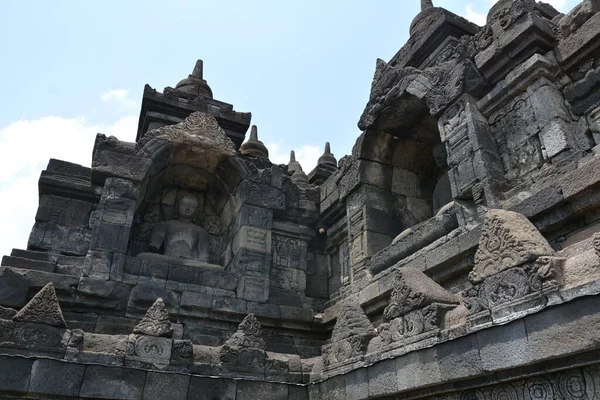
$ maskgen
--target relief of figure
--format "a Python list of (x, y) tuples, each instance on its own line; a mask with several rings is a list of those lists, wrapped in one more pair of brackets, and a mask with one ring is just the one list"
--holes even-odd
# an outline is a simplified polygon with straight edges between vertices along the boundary
[(185, 192), (178, 198), (176, 210), (176, 219), (157, 223), (152, 232), (148, 246), (148, 252), (137, 255), (142, 258), (177, 264), (206, 267), (212, 265), (208, 264), (209, 248), (209, 239), (206, 231), (192, 222), (200, 204), (198, 197)]

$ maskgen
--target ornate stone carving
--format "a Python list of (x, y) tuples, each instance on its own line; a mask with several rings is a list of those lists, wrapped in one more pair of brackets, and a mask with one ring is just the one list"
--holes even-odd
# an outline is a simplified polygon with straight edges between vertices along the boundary
[(274, 255), (274, 263), (279, 266), (300, 269), (305, 269), (306, 267), (307, 247), (306, 242), (300, 239), (290, 237), (281, 235), (273, 235)]
[(149, 363), (155, 366), (160, 366), (169, 364), (171, 358), (172, 348), (172, 340), (167, 338), (133, 334), (128, 337), (125, 354), (127, 360), (136, 362)]
[(414, 310), (423, 308), (433, 303), (448, 304), (456, 305), (460, 303), (457, 296), (445, 290), (430, 278), (416, 269), (410, 267), (397, 269), (395, 279), (395, 285), (391, 295), (389, 303), (383, 312), (384, 321), (388, 322), (407, 313)]
[(13, 318), (14, 321), (25, 322), (31, 322), (48, 325), (61, 328), (66, 328), (66, 324), (59, 304), (53, 284), (49, 281)]
[(16, 324), (13, 332), (13, 341), (24, 347), (39, 349), (51, 349), (59, 352), (63, 347), (61, 343), (63, 339), (64, 329), (59, 329), (46, 325), (35, 323), (23, 323), (19, 324)]
[(502, 29), (506, 29), (509, 27), (523, 15), (527, 13), (535, 11), (535, 0), (504, 0), (497, 3), (490, 11), (487, 18), (488, 25), (494, 25), (496, 22)]
[(260, 323), (253, 314), (248, 314), (239, 325), (237, 330), (225, 343), (221, 348), (219, 355), (220, 361), (222, 365), (235, 366), (247, 369), (263, 369), (265, 364), (266, 356), (266, 347), (264, 341), (260, 337), (262, 330)]
[(514, 212), (496, 209), (492, 209), (487, 212), (480, 239), (478, 249), (475, 255), (475, 266), (468, 278), (473, 282), (480, 282), (485, 278), (511, 268), (516, 267), (535, 260), (540, 256), (550, 255), (554, 252), (547, 241), (533, 225), (522, 215)]
[(593, 246), (596, 253), (600, 258), (600, 233), (596, 233), (593, 235), (592, 242)]
[(380, 59), (377, 59), (376, 69), (371, 87), (370, 99), (362, 115), (358, 124), (361, 130), (365, 130), (371, 128), (380, 112), (386, 107), (392, 104), (405, 91), (408, 86), (420, 73), (418, 69), (410, 67), (400, 68), (392, 66)]
[(184, 364), (189, 364), (193, 363), (193, 345), (191, 341), (187, 340), (174, 340), (172, 349), (171, 358), (172, 361), (177, 363)]
[(593, 366), (581, 369), (573, 369), (561, 372), (505, 383), (487, 386), (472, 390), (432, 397), (432, 400), (478, 400), (482, 399), (499, 400), (512, 400), (522, 399), (543, 400), (566, 399), (596, 399), (598, 391), (597, 380), (593, 378), (597, 372), (597, 367)]
[(460, 293), (462, 298), (462, 302), (465, 306), (471, 315), (475, 314), (484, 310), (487, 309), (487, 302), (482, 302), (480, 296), (481, 284), (476, 284), (469, 288), (464, 290)]
[(173, 332), (168, 312), (162, 298), (158, 298), (152, 306), (147, 311), (141, 322), (134, 328), (133, 333), (137, 334), (160, 337), (172, 337)]
[(521, 268), (514, 268), (489, 278), (484, 281), (482, 288), (488, 304), (491, 307), (512, 301), (525, 296), (529, 293), (529, 278), (526, 272)]
[(543, 286), (548, 286), (555, 287), (563, 284), (563, 267), (566, 260), (562, 258), (545, 256), (543, 256), (538, 258), (534, 264), (530, 269), (530, 276), (529, 283), (531, 287), (535, 289), (535, 285), (539, 282), (541, 286), (540, 289), (543, 289)]
[(378, 334), (376, 332), (360, 305), (353, 303), (346, 303), (340, 306), (339, 315), (332, 333), (331, 344), (323, 347), (323, 362), (325, 366), (335, 365), (357, 357), (363, 356), (366, 352), (369, 341)]
[(0, 319), (0, 343), (7, 341), (9, 341), (13, 334), (13, 332), (15, 324), (13, 321), (4, 319)]
[[(205, 148), (206, 154), (212, 152), (211, 158), (223, 155), (230, 156), (235, 154), (235, 147), (233, 143), (226, 135), (224, 131), (213, 116), (202, 112), (194, 112), (187, 117), (184, 121), (178, 124), (165, 126), (146, 133), (142, 139), (136, 145), (136, 150), (140, 150), (153, 139), (163, 139), (175, 143), (183, 142), (195, 147), (198, 146)], [(188, 161), (192, 154), (180, 155), (185, 156)], [(172, 160), (174, 163), (178, 160)]]

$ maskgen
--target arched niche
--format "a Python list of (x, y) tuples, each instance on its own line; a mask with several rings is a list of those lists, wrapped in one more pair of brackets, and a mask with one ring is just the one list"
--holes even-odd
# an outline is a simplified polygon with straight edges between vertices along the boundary
[[(358, 159), (371, 163), (376, 163), (379, 174), (387, 177), (378, 181), (376, 186), (391, 193), (391, 199), (388, 203), (389, 210), (382, 210), (400, 219), (396, 234), (409, 227), (431, 218), (440, 207), (451, 200), (451, 192), (447, 176), (446, 155), (439, 133), (436, 118), (430, 115), (426, 106), (415, 97), (408, 101), (398, 101), (382, 111), (373, 127), (364, 133), (355, 146), (354, 152)], [(367, 182), (373, 179), (367, 176)]]
[(235, 185), (247, 174), (243, 164), (236, 160), (235, 151), (232, 143), (210, 115), (195, 112), (181, 124), (160, 128), (148, 133), (136, 145), (137, 155), (151, 160), (151, 166), (141, 199), (137, 209), (127, 254), (134, 256), (147, 251), (152, 231), (158, 223), (177, 219), (177, 205), (182, 197), (192, 197), (197, 199), (198, 207), (192, 219), (193, 223), (208, 232), (209, 263), (223, 265), (222, 255), (223, 247), (221, 218), (224, 207), (232, 199)]

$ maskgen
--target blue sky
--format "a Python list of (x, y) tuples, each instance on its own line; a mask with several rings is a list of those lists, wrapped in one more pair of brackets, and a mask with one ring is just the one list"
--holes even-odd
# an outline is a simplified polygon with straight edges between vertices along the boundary
[[(259, 137), (269, 148), (274, 162), (285, 162), (292, 148), (307, 172), (313, 167), (326, 141), (330, 141), (333, 153), (339, 158), (348, 153), (360, 133), (356, 124), (367, 100), (377, 57), (388, 61), (407, 40), (409, 23), (419, 10), (420, 0), (367, 0), (293, 1), (271, 0), (241, 1), (53, 1), (0, 1), (0, 49), (4, 60), (0, 65), (3, 97), (0, 118), (0, 254), (7, 254), (12, 247), (24, 248), (37, 206), (37, 178), (50, 157), (90, 165), (94, 136), (98, 132), (132, 141), (135, 137), (142, 91), (146, 83), (159, 90), (174, 85), (189, 74), (198, 58), (204, 59), (204, 75), (217, 99), (233, 104), (236, 110), (253, 112), (252, 123), (258, 125)], [(434, 0), (434, 4), (481, 23), (493, 0)], [(578, 2), (574, 0), (549, 1), (565, 13)]]

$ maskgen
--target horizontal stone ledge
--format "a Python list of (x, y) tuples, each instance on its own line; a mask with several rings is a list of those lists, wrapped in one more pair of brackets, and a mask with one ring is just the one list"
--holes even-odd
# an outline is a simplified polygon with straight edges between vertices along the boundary
[(169, 371), (148, 371), (121, 366), (111, 366), (15, 356), (0, 355), (0, 363), (3, 367), (3, 372), (0, 376), (0, 395), (9, 394), (13, 395), (20, 394), (36, 397), (72, 397), (118, 399), (169, 399), (173, 400), (202, 399), (205, 393), (214, 398), (224, 398), (253, 400), (257, 398), (269, 399), (273, 398), (297, 400), (307, 399), (307, 384), (278, 382), (264, 379), (238, 379)]

